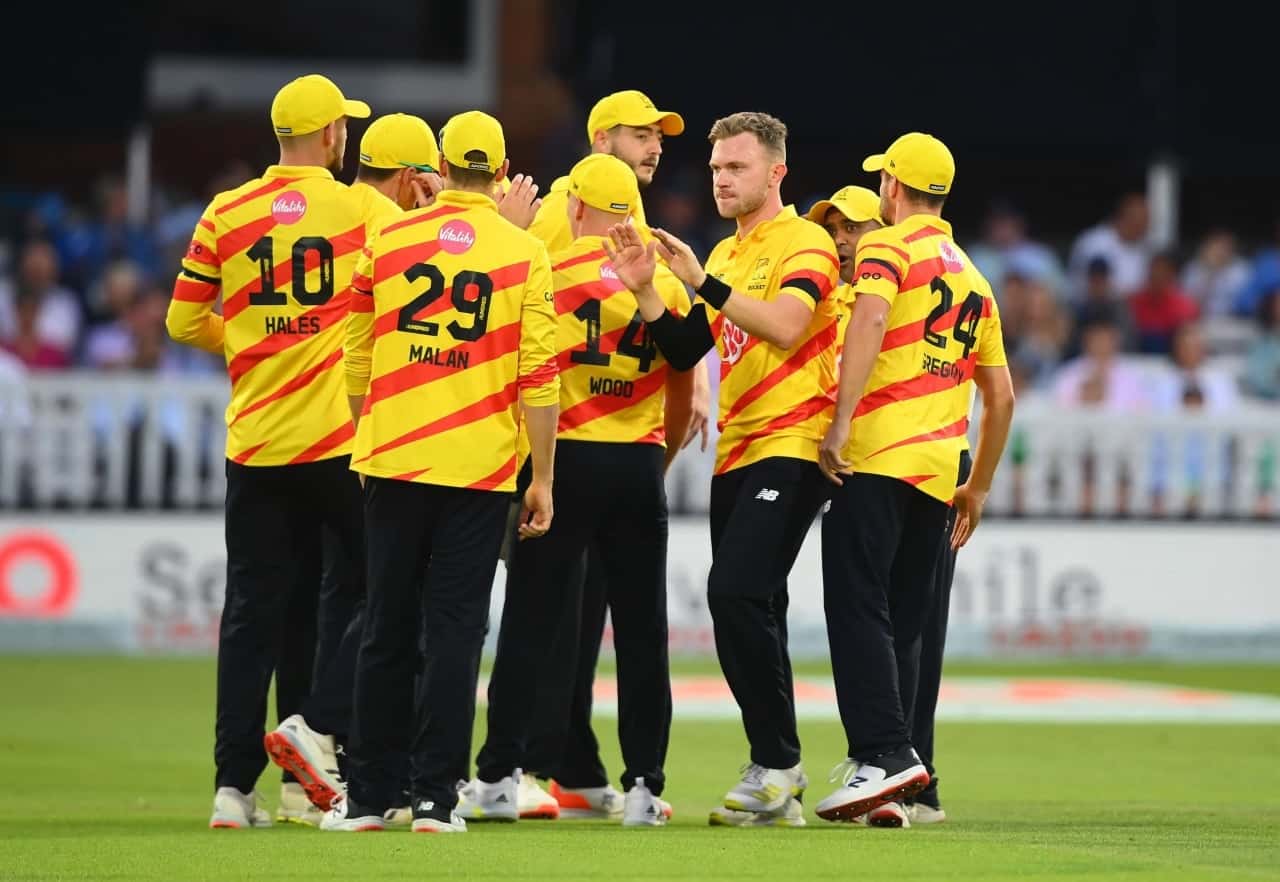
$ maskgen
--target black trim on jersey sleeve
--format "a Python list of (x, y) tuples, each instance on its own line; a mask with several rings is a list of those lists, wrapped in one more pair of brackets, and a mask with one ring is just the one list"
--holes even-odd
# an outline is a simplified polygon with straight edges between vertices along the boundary
[(709, 325), (705, 304), (697, 303), (691, 309), (687, 317), (680, 319), (667, 310), (657, 319), (646, 324), (653, 340), (669, 364), (679, 372), (693, 368), (716, 344)]
[(800, 278), (788, 282), (779, 290), (795, 289), (804, 293), (813, 299), (815, 303), (820, 303), (822, 298), (821, 292), (817, 284), (810, 279), (804, 278)]
[(898, 269), (888, 262), (877, 258), (869, 257), (864, 259), (860, 262), (863, 264), (871, 263), (881, 267), (891, 274), (892, 278), (898, 285), (902, 285), (902, 278)]
[(215, 278), (204, 275), (183, 267), (181, 270), (181, 274), (200, 282), (219, 286), (221, 283), (220, 279)]

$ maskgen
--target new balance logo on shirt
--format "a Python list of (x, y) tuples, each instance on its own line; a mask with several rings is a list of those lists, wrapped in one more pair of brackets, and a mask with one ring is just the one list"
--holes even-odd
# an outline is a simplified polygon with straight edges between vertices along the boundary
[(754, 498), (758, 500), (763, 500), (767, 502), (773, 502), (777, 500), (779, 496), (779, 491), (771, 489), (761, 489)]

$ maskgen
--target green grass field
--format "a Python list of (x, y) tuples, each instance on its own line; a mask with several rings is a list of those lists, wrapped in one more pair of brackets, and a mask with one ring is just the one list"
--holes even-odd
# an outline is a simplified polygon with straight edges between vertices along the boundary
[[(951, 820), (940, 826), (897, 831), (830, 825), (813, 818), (804, 830), (737, 830), (706, 827), (706, 813), (734, 780), (747, 751), (737, 723), (675, 721), (667, 770), (676, 817), (668, 829), (628, 830), (602, 823), (532, 822), (502, 826), (473, 825), (466, 836), (416, 836), (403, 832), (345, 836), (285, 825), (262, 831), (210, 831), (213, 664), (207, 660), (9, 658), (0, 659), (0, 880), (387, 879), (884, 879), (1280, 879), (1280, 727), (1260, 725), (1131, 725), (943, 724), (938, 731), (942, 795)], [(954, 667), (949, 673), (1105, 676), (1280, 695), (1280, 667), (1094, 665), (1063, 667)], [(843, 739), (836, 723), (804, 723), (801, 729), (812, 804), (828, 793), (824, 772), (842, 756)], [(607, 719), (601, 737), (611, 771), (621, 768)], [(270, 770), (259, 785), (274, 807), (279, 778)]]

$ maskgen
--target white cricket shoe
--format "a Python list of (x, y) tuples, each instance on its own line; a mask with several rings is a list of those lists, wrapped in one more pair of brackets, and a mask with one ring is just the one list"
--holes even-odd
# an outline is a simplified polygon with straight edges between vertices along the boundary
[(335, 800), (333, 806), (324, 816), (320, 825), (320, 830), (332, 832), (372, 832), (385, 830), (386, 824), (384, 817), (354, 803), (346, 793)]
[(495, 783), (486, 783), (478, 779), (473, 779), (462, 786), (458, 792), (458, 801), (455, 813), (463, 819), (471, 821), (491, 821), (512, 822), (518, 819), (518, 781), (521, 775), (521, 770), (517, 769), (512, 776), (508, 776)]
[(907, 815), (913, 824), (922, 825), (936, 824), (946, 821), (947, 817), (946, 813), (940, 806), (936, 808), (923, 802), (915, 802), (906, 806)]
[(553, 780), (548, 791), (557, 801), (560, 819), (569, 820), (615, 820), (622, 817), (624, 810), (624, 796), (611, 786), (583, 788), (564, 788)]
[(908, 799), (918, 793), (928, 785), (930, 776), (913, 748), (905, 746), (876, 758), (873, 762), (860, 763), (850, 757), (836, 766), (830, 780), (843, 784), (837, 790), (819, 803), (815, 809), (819, 817), (829, 821), (846, 821), (865, 814), (886, 803)]
[(412, 810), (412, 833), (467, 833), (466, 821), (454, 810), (448, 810), (432, 801), (424, 800), (419, 800)]
[(553, 795), (542, 789), (534, 775), (526, 772), (520, 775), (517, 787), (517, 805), (519, 819), (537, 819), (554, 820), (560, 817), (560, 806), (558, 801)]
[(336, 799), (346, 793), (346, 786), (339, 773), (334, 736), (314, 732), (299, 713), (286, 718), (275, 730), (264, 735), (264, 746), (268, 754), (277, 765), (293, 774), (307, 795), (312, 804), (323, 811), (328, 811)]
[(783, 807), (789, 798), (801, 796), (809, 783), (800, 764), (788, 769), (770, 769), (753, 762), (743, 767), (743, 778), (724, 798), (723, 807), (739, 811), (760, 812), (774, 812)]
[(244, 793), (232, 787), (219, 787), (215, 794), (213, 811), (209, 824), (210, 829), (235, 829), (260, 828), (272, 826), (271, 818), (267, 811), (257, 804), (262, 800), (258, 792)]
[(712, 810), (707, 823), (712, 826), (747, 827), (802, 827), (806, 825), (802, 803), (798, 798), (793, 797), (788, 799), (780, 809), (770, 812), (755, 812), (741, 811), (720, 807)]
[(295, 782), (282, 783), (279, 803), (275, 819), (278, 823), (292, 823), (314, 827), (318, 826), (323, 816), (322, 812), (312, 804), (302, 786)]
[(874, 827), (889, 828), (909, 828), (911, 824), (908, 812), (900, 802), (888, 802), (872, 810), (865, 815), (867, 825)]
[(622, 823), (623, 827), (642, 826), (661, 826), (667, 823), (671, 810), (669, 805), (651, 792), (642, 778), (636, 778), (634, 785), (626, 792), (624, 799), (624, 810)]

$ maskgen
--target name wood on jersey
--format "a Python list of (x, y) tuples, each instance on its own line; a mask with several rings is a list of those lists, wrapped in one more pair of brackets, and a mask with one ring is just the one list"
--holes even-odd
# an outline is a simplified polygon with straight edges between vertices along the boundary
[(450, 368), (467, 368), (469, 364), (469, 352), (454, 349), (442, 350), (436, 347), (411, 344), (408, 357), (410, 361)]

